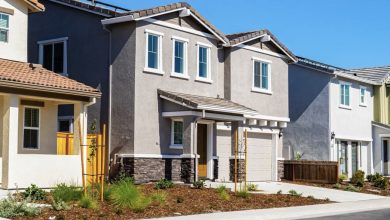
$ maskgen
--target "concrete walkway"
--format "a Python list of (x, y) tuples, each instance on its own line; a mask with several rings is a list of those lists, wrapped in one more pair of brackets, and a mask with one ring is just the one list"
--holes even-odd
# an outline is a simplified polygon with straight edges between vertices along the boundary
[[(335, 202), (346, 202), (367, 200), (380, 199), (386, 198), (386, 197), (369, 194), (360, 193), (344, 191), (340, 190), (332, 189), (317, 187), (302, 185), (279, 182), (256, 182), (257, 189), (262, 191), (257, 193), (274, 194), (281, 190), (283, 194), (288, 194), (289, 190), (294, 190), (306, 197), (310, 195), (316, 198), (321, 199), (325, 199), (327, 198)], [(226, 183), (206, 182), (207, 186), (210, 187), (210, 186), (214, 188), (220, 185), (224, 185), (229, 188), (234, 189), (234, 183)]]
[(339, 215), (343, 214), (384, 209), (390, 209), (390, 198), (381, 199), (365, 200), (339, 203), (316, 205), (281, 208), (263, 209), (228, 212), (223, 212), (206, 214), (186, 216), (159, 218), (159, 220), (197, 220), (201, 219), (224, 220), (274, 220), (278, 219), (281, 220), (310, 218)]

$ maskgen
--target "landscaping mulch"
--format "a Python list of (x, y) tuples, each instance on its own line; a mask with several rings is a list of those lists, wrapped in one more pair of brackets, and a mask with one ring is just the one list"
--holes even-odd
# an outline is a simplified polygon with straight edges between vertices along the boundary
[[(15, 219), (39, 219), (46, 220), (55, 215), (55, 220), (62, 219), (131, 219), (150, 218), (172, 216), (188, 215), (228, 211), (271, 208), (309, 205), (329, 203), (331, 201), (304, 197), (279, 194), (273, 194), (269, 195), (263, 194), (251, 194), (249, 198), (242, 198), (229, 191), (230, 198), (228, 201), (221, 198), (215, 189), (195, 189), (185, 185), (176, 185), (172, 188), (164, 190), (167, 194), (167, 198), (165, 203), (161, 205), (153, 204), (144, 211), (137, 213), (127, 209), (117, 209), (108, 202), (100, 203), (99, 208), (95, 209), (86, 209), (79, 207), (75, 203), (70, 210), (62, 211), (57, 211), (47, 208), (38, 216), (32, 217), (20, 217)], [(142, 185), (142, 191), (148, 195), (158, 191), (152, 184)]]
[[(376, 195), (385, 196), (389, 196), (390, 198), (390, 189), (382, 189), (374, 186), (373, 183), (367, 182), (365, 182), (363, 187), (355, 187), (359, 189), (359, 193), (373, 194)], [(314, 183), (306, 182), (294, 181), (282, 180), (282, 182), (305, 185), (319, 187), (328, 188), (345, 191), (346, 187), (352, 183), (346, 182), (346, 181), (339, 184), (339, 188), (336, 187), (336, 184), (332, 184)]]

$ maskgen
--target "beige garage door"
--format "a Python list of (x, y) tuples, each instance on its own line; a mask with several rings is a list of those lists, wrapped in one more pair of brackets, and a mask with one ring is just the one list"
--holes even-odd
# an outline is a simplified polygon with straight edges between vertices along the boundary
[(247, 177), (247, 181), (270, 181), (272, 178), (272, 135), (270, 134), (248, 133), (248, 146)]

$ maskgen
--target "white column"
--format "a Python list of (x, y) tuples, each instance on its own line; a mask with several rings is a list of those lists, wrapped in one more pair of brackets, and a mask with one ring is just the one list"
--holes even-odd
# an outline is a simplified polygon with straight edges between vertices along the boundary
[(352, 148), (351, 141), (348, 141), (347, 150), (347, 154), (348, 158), (347, 163), (348, 177), (351, 178), (352, 176)]
[(271, 158), (272, 165), (271, 169), (272, 171), (272, 176), (271, 174), (272, 181), (278, 181), (278, 163), (277, 159), (278, 151), (278, 145), (279, 133), (276, 133), (272, 134), (272, 160)]
[(213, 168), (213, 148), (214, 144), (213, 131), (213, 123), (209, 123), (211, 124), (207, 124), (207, 176), (209, 179), (213, 179), (213, 173), (214, 175)]
[(2, 137), (3, 135), (3, 148), (2, 155), (3, 157), (2, 188), (15, 188), (17, 183), (17, 174), (22, 175), (17, 169), (18, 162), (17, 161), (18, 137), (19, 113), (19, 97), (16, 95), (9, 95), (4, 97), (4, 106), (3, 125), (4, 127)]
[[(84, 169), (84, 173), (86, 172), (87, 162), (87, 152), (86, 154), (87, 146), (86, 148), (87, 142), (87, 130), (88, 126), (87, 121), (87, 114), (84, 107), (84, 104), (85, 103), (82, 102), (74, 104), (74, 148), (75, 154), (80, 154), (81, 152), (81, 148), (83, 148), (84, 154), (83, 153)], [(84, 180), (86, 181), (86, 179), (84, 176)], [(80, 136), (81, 133), (81, 138)]]

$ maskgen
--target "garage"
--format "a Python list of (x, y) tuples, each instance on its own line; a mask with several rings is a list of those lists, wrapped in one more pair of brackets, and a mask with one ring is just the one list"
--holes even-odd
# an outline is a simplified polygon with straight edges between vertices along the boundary
[(247, 166), (247, 181), (272, 181), (272, 135), (270, 134), (252, 133), (248, 133), (248, 150), (247, 157), (248, 155)]

